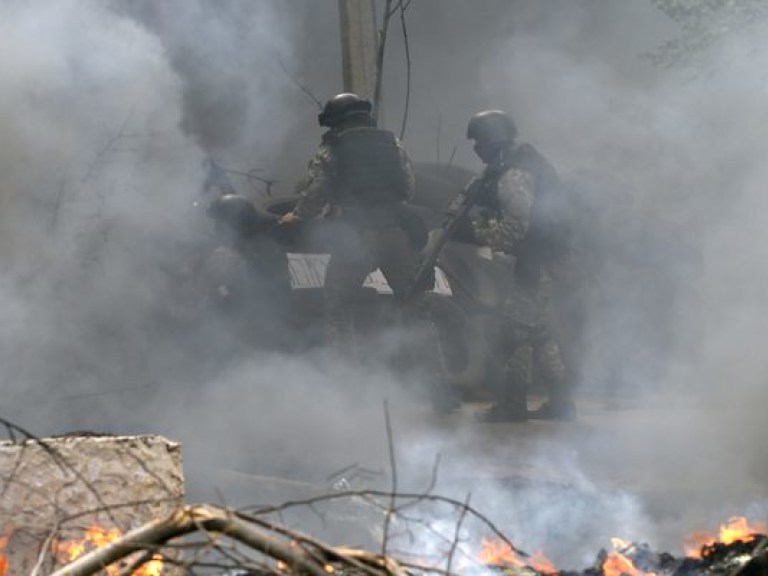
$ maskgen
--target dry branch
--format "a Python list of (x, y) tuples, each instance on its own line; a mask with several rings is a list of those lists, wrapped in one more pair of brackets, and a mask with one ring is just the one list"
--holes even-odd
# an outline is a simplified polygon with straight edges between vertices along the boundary
[(285, 563), (295, 571), (307, 573), (313, 576), (327, 576), (322, 565), (313, 559), (300, 547), (291, 546), (290, 542), (280, 539), (225, 510), (206, 505), (200, 506), (184, 506), (166, 518), (153, 521), (126, 534), (117, 540), (80, 557), (68, 565), (54, 572), (51, 576), (88, 576), (95, 575), (104, 567), (124, 559), (136, 552), (159, 548), (171, 540), (198, 531), (217, 533), (225, 535)]
[[(144, 553), (130, 565), (134, 568), (152, 559), (164, 547), (179, 547), (169, 541), (200, 531), (210, 536), (209, 542), (192, 544), (192, 548), (203, 548), (212, 543), (217, 550), (223, 551), (216, 541), (222, 536), (243, 544), (284, 565), (286, 574), (307, 574), (313, 576), (328, 576), (330, 566), (347, 568), (344, 572), (362, 574), (369, 576), (409, 576), (405, 566), (414, 566), (384, 555), (346, 547), (328, 547), (316, 540), (255, 518), (249, 518), (236, 511), (208, 505), (183, 506), (166, 518), (152, 521), (128, 533), (111, 543), (85, 554), (55, 572), (50, 576), (94, 576), (107, 566), (122, 561), (139, 552)], [(420, 571), (445, 573), (439, 569), (419, 565)], [(193, 565), (199, 564), (194, 561), (180, 564)]]

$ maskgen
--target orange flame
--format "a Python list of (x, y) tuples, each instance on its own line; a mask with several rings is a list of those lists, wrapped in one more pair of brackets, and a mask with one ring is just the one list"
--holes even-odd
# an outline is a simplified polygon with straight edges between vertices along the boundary
[(614, 551), (607, 554), (602, 566), (602, 571), (605, 576), (657, 576), (651, 572), (646, 572), (637, 568), (629, 557), (625, 553), (628, 549), (632, 547), (632, 543), (617, 537), (612, 537), (611, 541)]
[(720, 526), (718, 535), (702, 531), (693, 533), (687, 537), (684, 543), (685, 555), (692, 558), (701, 558), (703, 550), (707, 547), (717, 543), (721, 543), (727, 545), (739, 541), (749, 542), (755, 539), (757, 535), (768, 533), (768, 526), (764, 523), (754, 523), (750, 525), (745, 517), (733, 517)]
[(630, 542), (614, 536), (611, 540), (611, 546), (613, 546), (613, 552), (608, 552), (602, 566), (604, 576), (656, 576), (656, 572), (647, 572), (639, 569), (627, 554), (634, 545)]
[(555, 574), (557, 570), (553, 563), (539, 550), (526, 559), (519, 557), (517, 553), (504, 541), (497, 539), (489, 539), (483, 538), (481, 542), (481, 550), (479, 554), (479, 558), (481, 562), (487, 565), (499, 566), (520, 567), (529, 566), (539, 572), (546, 574)]
[(8, 572), (8, 561), (6, 556), (3, 552), (8, 540), (8, 536), (0, 536), (0, 576), (7, 576)]
[(618, 552), (613, 552), (608, 554), (602, 565), (602, 569), (604, 576), (620, 576), (624, 575), (633, 576), (643, 576), (650, 573), (644, 572), (635, 567), (633, 563), (629, 558)]
[[(122, 532), (116, 528), (104, 528), (94, 524), (86, 530), (84, 538), (58, 541), (52, 544), (54, 556), (61, 564), (67, 564), (86, 553), (114, 542), (122, 536)], [(163, 567), (161, 555), (155, 555), (152, 559), (132, 572), (132, 576), (161, 576)], [(124, 566), (113, 565), (105, 568), (106, 576), (119, 576)], [(5, 576), (1, 570), (0, 576)]]

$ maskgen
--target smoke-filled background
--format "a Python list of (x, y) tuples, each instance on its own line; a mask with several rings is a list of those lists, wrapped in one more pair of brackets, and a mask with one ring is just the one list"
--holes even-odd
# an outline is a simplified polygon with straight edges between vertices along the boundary
[[(694, 30), (689, 21), (672, 19), (650, 1), (418, 0), (406, 12), (412, 79), (404, 142), (413, 159), (479, 168), (463, 135), (468, 117), (481, 108), (503, 108), (513, 115), (523, 139), (536, 145), (579, 192), (582, 268), (574, 270), (573, 312), (581, 317), (577, 347), (583, 421), (558, 427), (537, 423), (497, 429), (469, 422), (437, 423), (395, 376), (384, 371), (362, 374), (351, 368), (329, 369), (316, 359), (249, 350), (214, 316), (188, 314), (200, 244), (212, 232), (198, 206), (206, 159), (275, 181), (275, 193), (290, 193), (320, 136), (314, 104), (299, 84), (322, 100), (342, 89), (336, 1), (37, 1), (0, 2), (0, 325), (1, 415), (41, 435), (81, 429), (126, 433), (160, 433), (183, 441), (192, 498), (213, 497), (210, 471), (228, 469), (322, 483), (330, 473), (354, 462), (379, 470), (389, 466), (381, 398), (389, 398), (403, 485), (428, 478), (436, 452), (444, 453), (439, 489), (462, 498), (465, 490), (524, 548), (540, 547), (569, 567), (580, 567), (614, 534), (673, 549), (686, 531), (710, 527), (734, 513), (764, 514), (768, 465), (763, 400), (765, 380), (766, 208), (766, 44), (752, 20), (682, 59), (659, 47)], [(406, 95), (404, 38), (398, 22), (391, 28), (384, 79), (384, 125), (399, 132)], [(507, 469), (524, 470), (550, 487), (504, 487), (492, 481)], [(266, 189), (242, 183), (255, 198)], [(622, 410), (605, 412), (603, 402)]]

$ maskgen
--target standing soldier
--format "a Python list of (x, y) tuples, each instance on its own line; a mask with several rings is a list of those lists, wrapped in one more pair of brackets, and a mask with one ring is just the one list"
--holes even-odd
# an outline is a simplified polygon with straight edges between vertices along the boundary
[[(516, 144), (517, 131), (512, 119), (500, 110), (488, 110), (475, 115), (469, 122), (467, 137), (475, 141), (474, 150), (482, 161), (500, 175), (496, 181), (477, 202), (478, 212), (472, 220), (472, 228), (476, 241), (490, 247), (499, 260), (514, 263), (514, 287), (505, 304), (511, 317), (516, 315), (515, 308), (522, 302), (530, 304), (540, 319), (540, 327), (522, 342), (509, 335), (514, 332), (507, 326), (500, 338), (489, 343), (492, 348), (502, 347), (504, 359), (494, 362), (496, 370), (491, 370), (491, 385), (496, 391), (496, 404), (483, 416), (486, 421), (520, 421), (529, 417), (553, 419), (574, 419), (575, 411), (561, 349), (556, 339), (552, 295), (553, 273), (558, 262), (566, 252), (567, 237), (566, 220), (559, 180), (553, 167), (530, 144)], [(546, 383), (549, 393), (549, 400), (533, 414), (527, 411), (526, 392), (532, 366), (538, 380)]]
[(381, 270), (393, 292), (396, 302), (401, 310), (406, 306), (419, 307), (422, 301), (421, 295), (408, 299), (408, 289), (418, 264), (418, 253), (403, 225), (405, 202), (412, 197), (414, 180), (410, 161), (392, 132), (377, 128), (369, 101), (351, 93), (341, 93), (328, 100), (318, 118), (320, 125), (329, 129), (323, 134), (321, 145), (309, 164), (309, 179), (302, 191), (295, 209), (280, 220), (283, 224), (314, 217), (323, 213), (334, 223), (330, 249), (331, 257), (326, 272), (324, 295), (327, 344), (338, 352), (356, 358), (353, 324), (353, 309), (362, 284), (369, 273), (377, 268)]

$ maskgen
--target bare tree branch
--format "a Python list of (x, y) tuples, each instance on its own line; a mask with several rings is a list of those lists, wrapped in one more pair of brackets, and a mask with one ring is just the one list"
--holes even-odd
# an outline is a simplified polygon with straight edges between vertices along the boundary
[(291, 73), (287, 69), (282, 60), (283, 59), (278, 58), (278, 64), (287, 77), (306, 95), (313, 101), (318, 110), (322, 110), (323, 104), (321, 100), (317, 98), (314, 94), (306, 85), (302, 83)]
[(446, 564), (446, 572), (450, 573), (453, 561), (461, 536), (461, 528), (466, 515), (471, 497), (471, 493), (468, 493), (466, 498), (464, 507), (462, 507), (459, 517), (456, 523), (455, 530), (454, 539), (448, 554), (448, 558)]
[(458, 148), (458, 145), (454, 145), (447, 163), (449, 166), (452, 165), (454, 158)]
[[(492, 534), (510, 547), (512, 551), (524, 558), (530, 557), (527, 553), (517, 548), (501, 530), (484, 514), (475, 508), (453, 498), (437, 495), (418, 493), (399, 493), (395, 495), (398, 500), (418, 500), (426, 502), (432, 502), (443, 503), (459, 509), (466, 507), (468, 513), (485, 525)], [(328, 501), (353, 497), (367, 497), (392, 499), (392, 492), (376, 490), (357, 490), (359, 491), (338, 492), (319, 495), (309, 499), (288, 501), (276, 506), (259, 508), (250, 512), (258, 515), (265, 514), (270, 514), (296, 507)]]
[(384, 411), (387, 440), (391, 478), (391, 494), (384, 521), (382, 544), (382, 556), (386, 556), (389, 535), (389, 531), (392, 519), (396, 511), (396, 504), (397, 500), (396, 496), (398, 488), (397, 475), (397, 467), (394, 444), (394, 441), (388, 405), (385, 399), (384, 404)]
[(112, 150), (113, 146), (127, 135), (125, 130), (133, 115), (133, 109), (126, 116), (117, 133), (113, 135), (97, 153), (92, 162), (81, 179), (81, 183), (85, 183), (92, 176), (101, 160)]
[(404, 43), (405, 58), (406, 66), (406, 88), (404, 108), (400, 132), (400, 139), (403, 140), (406, 128), (410, 105), (411, 87), (411, 68), (410, 47), (407, 30), (405, 14), (411, 0), (406, 1), (399, 0), (400, 10), (400, 20)]
[(372, 114), (375, 119), (379, 118), (382, 95), (382, 87), (384, 58), (388, 31), (390, 19), (393, 15), (396, 8), (393, 8), (393, 0), (386, 0), (385, 5), (382, 25), (379, 31), (379, 38), (376, 62), (376, 74), (373, 98), (373, 107)]
[(172, 539), (198, 531), (221, 533), (282, 561), (298, 572), (305, 572), (313, 576), (328, 576), (322, 567), (302, 549), (274, 536), (226, 511), (210, 506), (185, 506), (164, 519), (153, 521), (130, 532), (113, 542), (83, 555), (68, 565), (54, 572), (51, 576), (90, 576), (98, 573), (104, 566), (108, 566), (148, 547), (162, 545)]
[[(157, 518), (121, 536), (115, 541), (88, 552), (49, 576), (89, 576), (102, 573), (106, 566), (112, 566), (123, 576), (127, 576), (157, 560), (168, 566), (178, 566), (186, 573), (193, 574), (201, 570), (240, 571), (267, 576), (283, 570), (285, 575), (324, 576), (334, 573), (350, 576), (410, 576), (411, 570), (448, 576), (453, 574), (457, 555), (482, 566), (463, 545), (462, 536), (465, 520), (472, 516), (522, 558), (529, 556), (516, 548), (486, 517), (470, 506), (470, 494), (463, 502), (431, 494), (437, 484), (440, 456), (436, 456), (426, 493), (400, 493), (395, 440), (387, 401), (383, 404), (392, 484), (388, 491), (364, 490), (326, 493), (307, 499), (249, 511), (209, 505), (183, 506), (163, 518)], [(332, 547), (311, 536), (296, 531), (276, 522), (271, 514), (280, 517), (283, 511), (300, 506), (313, 510), (324, 520), (320, 504), (344, 498), (364, 501), (384, 517), (383, 539), (378, 553), (343, 547)], [(41, 543), (31, 576), (38, 576), (49, 568), (52, 561), (63, 561), (56, 548), (68, 540), (62, 535), (85, 530), (74, 520), (120, 508), (139, 507), (146, 503), (166, 499), (154, 499), (144, 502), (138, 501), (69, 512), (67, 516), (59, 511), (52, 528), (30, 532)], [(455, 526), (445, 530), (443, 523), (434, 523), (437, 505), (452, 507)], [(414, 558), (413, 545), (420, 544), (425, 536), (439, 545), (431, 559), (421, 552)], [(31, 436), (28, 432), (0, 419), (11, 435)], [(420, 516), (414, 511), (404, 515), (406, 509), (413, 509), (423, 503), (426, 515)], [(148, 473), (161, 486), (170, 491), (161, 478)], [(339, 472), (346, 474), (359, 468), (355, 465)], [(395, 549), (405, 543), (404, 552), (395, 554)], [(66, 486), (83, 480), (77, 477)], [(51, 457), (57, 462), (55, 448)]]

